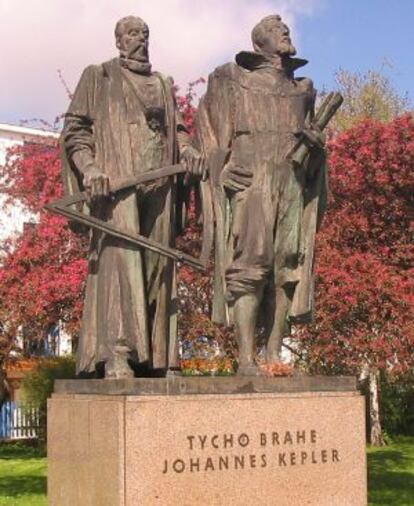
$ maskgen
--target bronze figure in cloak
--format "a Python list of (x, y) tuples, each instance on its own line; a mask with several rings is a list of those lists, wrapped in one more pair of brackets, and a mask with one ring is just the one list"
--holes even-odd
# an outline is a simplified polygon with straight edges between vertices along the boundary
[[(234, 324), (239, 341), (239, 374), (256, 374), (255, 355), (255, 334), (260, 326), (264, 330), (267, 346), (267, 362), (279, 361), (283, 337), (289, 333), (290, 323), (310, 321), (313, 308), (313, 273), (315, 236), (323, 215), (326, 198), (326, 176), (323, 134), (314, 121), (314, 108), (316, 92), (310, 79), (294, 77), (294, 72), (308, 62), (294, 57), (296, 52), (290, 38), (289, 29), (277, 14), (262, 19), (252, 30), (253, 51), (244, 51), (237, 54), (236, 61), (219, 67), (209, 76), (207, 91), (200, 104), (198, 115), (198, 128), (201, 146), (208, 163), (214, 200), (216, 225), (213, 320), (220, 323)], [(295, 153), (304, 143), (307, 151), (302, 164), (294, 163)]]
[[(111, 193), (111, 182), (182, 161), (193, 172), (200, 164), (200, 155), (191, 145), (190, 138), (177, 110), (172, 79), (152, 70), (148, 51), (149, 29), (145, 22), (137, 17), (130, 16), (120, 20), (115, 27), (116, 44), (120, 56), (99, 65), (91, 65), (84, 70), (66, 115), (61, 140), (62, 145), (64, 182), (67, 195), (86, 190), (90, 197), (87, 211), (92, 215), (131, 234), (140, 234), (167, 246), (174, 244), (176, 185), (173, 177), (165, 177), (149, 183)], [(141, 248), (94, 229), (91, 233), (88, 274), (83, 319), (78, 350), (77, 371), (85, 374), (104, 369), (106, 378), (127, 377), (133, 374), (126, 365), (126, 358), (137, 375), (157, 370), (163, 372), (177, 366), (177, 347), (175, 341), (175, 315), (173, 311), (174, 265), (172, 260), (153, 251)]]

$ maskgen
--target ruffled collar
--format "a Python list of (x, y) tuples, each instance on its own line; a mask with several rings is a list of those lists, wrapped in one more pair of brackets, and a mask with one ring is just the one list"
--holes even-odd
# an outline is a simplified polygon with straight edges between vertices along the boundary
[(235, 56), (236, 63), (240, 66), (248, 70), (254, 71), (263, 68), (275, 68), (281, 72), (289, 76), (293, 76), (294, 71), (308, 63), (308, 60), (299, 58), (287, 57), (283, 60), (283, 69), (277, 69), (269, 58), (262, 54), (254, 51), (241, 51)]
[(123, 68), (126, 68), (132, 72), (144, 75), (151, 75), (151, 67), (152, 69), (151, 63), (147, 62), (141, 62), (137, 60), (131, 59), (121, 55), (119, 59), (120, 63)]

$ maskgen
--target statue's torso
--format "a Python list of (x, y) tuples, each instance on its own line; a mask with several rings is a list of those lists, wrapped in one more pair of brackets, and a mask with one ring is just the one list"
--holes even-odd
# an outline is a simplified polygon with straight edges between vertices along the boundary
[(234, 106), (234, 131), (232, 143), (232, 161), (237, 164), (251, 169), (255, 175), (256, 180), (261, 181), (260, 172), (265, 171), (265, 167), (272, 171), (277, 170), (277, 166), (284, 162), (288, 154), (298, 141), (295, 134), (303, 128), (312, 106), (313, 96), (313, 90), (306, 81), (290, 79), (276, 70), (266, 69), (251, 71), (242, 71), (240, 81), (235, 85)]
[(165, 99), (160, 79), (155, 74), (148, 76), (135, 74), (125, 69), (123, 73), (123, 88), (129, 121), (128, 127), (130, 135), (134, 169), (134, 173), (139, 173), (162, 166), (166, 155), (166, 108)]
[(93, 122), (95, 145), (95, 160), (102, 170), (113, 178), (126, 177), (160, 167), (166, 164), (168, 157), (168, 150), (167, 99), (164, 85), (159, 74), (140, 75), (123, 68), (119, 64), (116, 59), (97, 67), (96, 84), (90, 82), (90, 87), (96, 86), (96, 90), (93, 108)]

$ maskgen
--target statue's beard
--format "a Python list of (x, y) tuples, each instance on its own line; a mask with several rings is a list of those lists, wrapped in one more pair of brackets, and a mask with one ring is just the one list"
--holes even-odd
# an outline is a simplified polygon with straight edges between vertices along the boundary
[(296, 49), (293, 45), (292, 43), (285, 41), (287, 42), (281, 42), (279, 48), (277, 52), (280, 56), (294, 56), (296, 53)]
[(148, 45), (139, 41), (135, 41), (130, 44), (126, 49), (120, 51), (120, 57), (133, 60), (144, 63), (150, 62), (149, 61)]
[(149, 59), (148, 45), (145, 42), (144, 45), (141, 41), (137, 41), (132, 43), (124, 50), (120, 50), (120, 58), (122, 66), (127, 68), (132, 71), (137, 73), (148, 74), (151, 72), (151, 65)]
[(274, 59), (276, 57), (282, 58), (296, 55), (296, 49), (290, 41), (291, 40), (279, 41), (277, 48), (275, 48), (271, 51), (267, 50), (256, 45), (254, 45), (254, 49), (258, 52), (262, 54), (270, 60)]

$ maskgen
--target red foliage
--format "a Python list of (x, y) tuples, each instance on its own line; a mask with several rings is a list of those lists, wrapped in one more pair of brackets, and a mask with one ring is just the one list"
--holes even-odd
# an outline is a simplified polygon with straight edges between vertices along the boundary
[[(412, 116), (405, 116), (386, 124), (366, 121), (330, 141), (330, 180), (332, 196), (327, 216), (318, 240), (316, 312), (316, 321), (312, 326), (298, 329), (302, 351), (312, 369), (330, 373), (359, 371), (362, 364), (402, 372), (413, 366), (414, 332), (413, 318), (414, 294), (412, 201), (414, 193), (414, 120)], [(58, 147), (27, 145), (13, 150), (6, 166), (0, 172), (0, 192), (9, 196), (10, 202), (18, 202), (37, 216), (37, 225), (27, 228), (15, 242), (7, 245), (0, 269), (0, 321), (6, 322), (0, 341), (4, 341), (5, 331), (11, 336), (20, 324), (34, 335), (41, 333), (48, 324), (62, 319), (73, 334), (78, 333), (86, 272), (86, 238), (72, 235), (64, 220), (42, 211), (44, 204), (62, 196)], [(206, 316), (211, 306), (211, 275), (200, 275), (183, 266), (179, 269), (180, 335), (189, 338), (202, 334), (213, 336), (226, 347), (231, 343), (231, 330), (214, 327)], [(194, 212), (182, 240), (192, 252), (198, 251), (200, 229)], [(194, 108), (191, 94), (178, 100), (189, 128), (193, 132)]]
[(331, 141), (329, 147), (331, 197), (327, 216), (318, 240), (316, 308), (316, 320), (313, 326), (298, 329), (303, 349), (312, 369), (328, 372), (358, 372), (363, 364), (402, 373), (414, 366), (414, 262), (413, 228), (414, 162), (414, 117), (407, 115), (387, 123), (364, 121)]
[(86, 238), (74, 235), (69, 229), (65, 219), (49, 214), (42, 209), (45, 204), (62, 196), (63, 191), (61, 182), (59, 152), (57, 145), (25, 145), (13, 149), (9, 154), (7, 165), (1, 169), (0, 180), (0, 191), (8, 196), (7, 203), (21, 203), (25, 210), (34, 215), (36, 223), (25, 227), (23, 234), (15, 240), (6, 244), (0, 272), (0, 317), (9, 335), (13, 336), (20, 325), (24, 326), (26, 337), (40, 337), (50, 324), (61, 321), (65, 324), (68, 331), (76, 335), (78, 331), (82, 307), (83, 289), (86, 276)]
[[(20, 205), (27, 211), (36, 217), (34, 225), (25, 227), (23, 234), (15, 240), (7, 242), (3, 247), (3, 254), (0, 267), (0, 322), (4, 323), (0, 330), (0, 354), (6, 355), (13, 349), (11, 344), (20, 326), (25, 327), (25, 337), (40, 337), (50, 324), (60, 321), (64, 323), (67, 331), (73, 335), (78, 335), (83, 304), (83, 296), (87, 270), (87, 238), (72, 234), (65, 219), (52, 215), (44, 210), (44, 205), (61, 197), (63, 193), (61, 178), (61, 166), (58, 145), (52, 140), (45, 144), (28, 144), (14, 148), (9, 151), (6, 166), (0, 168), (0, 192), (7, 197), (6, 205)], [(193, 104), (195, 86), (204, 80), (200, 79), (189, 84), (186, 95), (182, 97), (178, 96), (177, 101), (190, 134), (194, 132), (194, 118), (196, 110)], [(199, 244), (199, 227), (189, 227), (186, 232), (186, 238), (197, 248)], [(192, 273), (183, 266), (180, 272), (182, 283), (192, 285)]]
[(186, 94), (183, 96), (177, 96), (177, 104), (180, 111), (182, 115), (184, 123), (190, 134), (194, 136), (195, 130), (195, 118), (197, 109), (194, 105), (194, 100), (196, 96), (194, 89), (197, 85), (205, 83), (205, 78), (200, 78), (195, 81), (189, 83)]
[(52, 140), (47, 144), (27, 144), (13, 148), (8, 151), (7, 162), (5, 166), (0, 168), (0, 192), (8, 196), (8, 203), (20, 203), (29, 211), (35, 213), (40, 212), (45, 204), (61, 197), (63, 193), (63, 188), (61, 182), (61, 168), (58, 145)]
[(413, 267), (414, 249), (412, 238), (414, 227), (412, 213), (413, 199), (414, 129), (414, 118), (409, 114), (388, 123), (365, 121), (334, 139), (330, 145), (331, 186), (332, 194), (328, 219), (330, 244), (341, 243), (341, 247), (354, 249), (363, 252), (371, 252), (386, 264), (405, 269)]
[(262, 375), (270, 377), (286, 377), (293, 376), (294, 370), (292, 365), (281, 362), (274, 362), (272, 363), (266, 363), (259, 365), (259, 369)]

